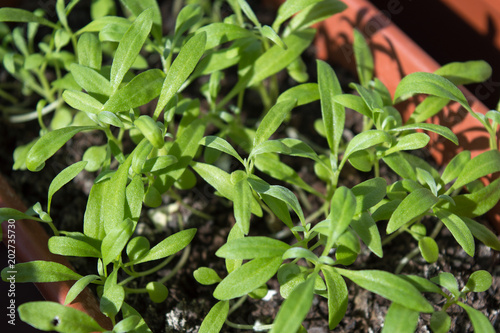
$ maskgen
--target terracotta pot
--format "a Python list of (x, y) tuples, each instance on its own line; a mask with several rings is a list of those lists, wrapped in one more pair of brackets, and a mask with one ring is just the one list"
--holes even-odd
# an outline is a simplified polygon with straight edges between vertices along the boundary
[[(17, 220), (15, 226), (16, 243), (15, 248), (16, 262), (25, 262), (37, 260), (52, 261), (60, 263), (73, 269), (68, 261), (64, 257), (50, 253), (47, 245), (49, 237), (42, 226), (37, 222), (33, 221)], [(112, 327), (110, 320), (105, 315), (100, 312), (97, 300), (90, 289), (86, 288), (69, 306), (82, 311), (90, 315), (103, 327), (110, 330)], [(40, 283), (35, 284), (43, 297), (48, 301), (58, 302), (63, 304), (67, 293), (75, 281), (64, 281), (62, 282)], [(26, 211), (26, 207), (8, 183), (6, 179), (0, 175), (0, 207), (5, 207), (14, 208), (20, 211)], [(3, 235), (3, 242), (7, 245), (7, 223), (2, 223)]]
[[(433, 72), (441, 66), (423, 50), (371, 3), (365, 0), (342, 0), (348, 7), (345, 11), (331, 17), (317, 26), (318, 32), (315, 42), (318, 58), (343, 66), (355, 72), (355, 67), (353, 47), (353, 29), (357, 29), (363, 33), (369, 42), (374, 56), (375, 68), (375, 75), (388, 87), (389, 91), (393, 94), (402, 77), (413, 72)], [(431, 141), (427, 148), (438, 164), (446, 163), (462, 149), (470, 150), (473, 157), (489, 149), (488, 133), (478, 121), (456, 103), (453, 103), (431, 121), (449, 127), (457, 136), (460, 143), (458, 147), (449, 141), (430, 132)], [(473, 110), (485, 114), (489, 109), (480, 100), (462, 86), (462, 90)], [(492, 225), (500, 234), (500, 203), (488, 215)], [(414, 108), (411, 104), (399, 105), (404, 119), (408, 119)], [(283, 0), (275, 0), (278, 5)], [(397, 11), (392, 6), (389, 10)]]

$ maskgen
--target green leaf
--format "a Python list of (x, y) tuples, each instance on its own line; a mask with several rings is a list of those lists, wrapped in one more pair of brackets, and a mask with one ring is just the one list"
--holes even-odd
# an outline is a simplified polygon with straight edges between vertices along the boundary
[(87, 162), (83, 161), (75, 163), (61, 171), (52, 181), (49, 187), (48, 194), (48, 200), (47, 209), (50, 215), (50, 208), (53, 195), (63, 186), (76, 177), (86, 166)]
[(389, 308), (386, 315), (383, 328), (381, 333), (389, 333), (393, 332), (404, 333), (414, 333), (417, 327), (419, 316), (419, 312), (414, 310), (409, 309), (406, 307), (397, 303), (392, 303)]
[(278, 31), (281, 24), (298, 12), (314, 4), (323, 1), (321, 0), (290, 0), (282, 3), (277, 12), (275, 20), (272, 25), (273, 29), (276, 31)]
[(439, 275), (430, 279), (432, 282), (437, 284), (445, 288), (454, 295), (455, 298), (458, 298), (460, 295), (456, 278), (450, 273), (446, 272), (440, 272)]
[(434, 73), (444, 77), (449, 80), (456, 85), (461, 85), (473, 83), (480, 83), (485, 81), (490, 78), (492, 73), (492, 68), (486, 61), (480, 60), (478, 61), (456, 62), (449, 63), (443, 66), (434, 72)]
[[(137, 317), (141, 318), (139, 322), (135, 327), (134, 333), (152, 333), (152, 332), (149, 328), (144, 320), (141, 316), (136, 310), (126, 303), (125, 302), (122, 304), (122, 308), (121, 310), (124, 318)], [(116, 324), (115, 327), (117, 326)]]
[(311, 251), (302, 247), (293, 247), (289, 249), (283, 254), (283, 260), (290, 259), (303, 258), (311, 262), (316, 263), (318, 262), (318, 256)]
[(422, 237), (418, 242), (419, 249), (421, 253), (423, 258), (425, 259), (427, 263), (433, 263), (437, 261), (439, 254), (439, 249), (437, 244), (433, 238), (429, 237)]
[(143, 72), (134, 77), (134, 78), (123, 87), (117, 90), (104, 105), (102, 109), (113, 112), (128, 111), (129, 109), (144, 105), (159, 96), (163, 82), (165, 78), (165, 74), (160, 69), (151, 69)]
[(291, 19), (287, 28), (292, 31), (301, 30), (306, 28), (316, 23), (324, 20), (330, 17), (335, 14), (340, 12), (347, 8), (346, 4), (340, 1), (336, 0), (325, 0), (318, 3), (313, 4), (309, 6), (296, 15)]
[(449, 102), (449, 98), (444, 98), (433, 96), (427, 96), (425, 100), (419, 103), (409, 118), (408, 123), (421, 123), (425, 121), (435, 115), (443, 109)]
[(133, 315), (125, 318), (114, 325), (113, 329), (113, 333), (118, 333), (137, 332), (137, 330), (134, 330), (140, 323), (142, 319), (140, 316)]
[(500, 178), (499, 178), (483, 188), (468, 194), (453, 196), (454, 204), (448, 203), (443, 204), (442, 207), (462, 217), (473, 217), (480, 216), (488, 212), (498, 203), (500, 196)]
[(487, 290), (491, 287), (492, 283), (492, 277), (490, 273), (484, 270), (480, 270), (472, 273), (469, 278), (462, 292), (483, 292)]
[(262, 120), (258, 127), (254, 138), (253, 147), (257, 147), (265, 141), (269, 139), (272, 134), (276, 131), (283, 121), (289, 114), (296, 104), (296, 100), (286, 100), (276, 104), (270, 109)]
[(215, 304), (204, 319), (202, 323), (198, 332), (201, 333), (217, 333), (221, 330), (223, 325), (227, 318), (229, 311), (229, 301), (220, 301)]
[(383, 157), (383, 161), (395, 172), (404, 179), (412, 180), (416, 182), (418, 181), (416, 168), (422, 169), (430, 173), (434, 179), (439, 179), (440, 177), (439, 173), (431, 166), (424, 160), (414, 155), (408, 153), (402, 152), (396, 152)]
[(379, 257), (382, 258), (383, 254), (381, 238), (378, 228), (375, 222), (371, 216), (368, 212), (363, 212), (359, 217), (352, 220), (350, 225), (358, 235), (361, 239), (368, 247), (371, 251)]
[(500, 152), (497, 150), (489, 150), (473, 158), (473, 159), (466, 163), (456, 181), (452, 186), (449, 191), (453, 189), (458, 189), (467, 184), (475, 180), (492, 173), (500, 171)]
[(315, 280), (311, 275), (307, 280), (296, 287), (282, 305), (279, 310), (274, 321), (270, 333), (291, 332), (296, 332), (309, 311), (313, 301)]
[(352, 188), (352, 192), (356, 198), (356, 207), (355, 214), (358, 214), (367, 210), (379, 203), (386, 195), (386, 190), (387, 184), (386, 180), (380, 177), (376, 177), (360, 183)]
[(199, 33), (190, 38), (182, 48), (172, 64), (163, 83), (158, 103), (154, 112), (154, 118), (157, 118), (170, 100), (176, 94), (192, 72), (199, 61), (204, 52), (207, 38), (205, 33)]
[(104, 230), (108, 233), (119, 225), (124, 221), (125, 212), (126, 190), (128, 179), (129, 170), (131, 165), (132, 155), (129, 155), (126, 161), (120, 165), (117, 171), (113, 175), (109, 181), (104, 191), (101, 205), (102, 213), (102, 223), (104, 223)]
[(449, 315), (444, 311), (437, 311), (432, 314), (430, 322), (430, 327), (433, 333), (448, 333), (450, 329), (451, 325), (451, 319)]
[(373, 117), (372, 112), (365, 102), (362, 97), (356, 95), (346, 94), (339, 94), (333, 97), (333, 101), (348, 108), (358, 112), (365, 116), (371, 118)]
[(420, 72), (415, 72), (404, 77), (397, 86), (394, 96), (394, 104), (407, 99), (416, 94), (426, 94), (449, 99), (460, 103), (465, 107), (470, 109), (466, 100), (463, 94), (453, 83), (439, 75), (430, 73)]
[(117, 274), (118, 270), (113, 270), (113, 272), (107, 277), (105, 282), (102, 296), (100, 300), (100, 309), (106, 316), (110, 317), (114, 317), (120, 310), (124, 301), (125, 295), (124, 287), (118, 284), (117, 283)]
[(108, 181), (104, 181), (93, 185), (90, 191), (89, 197), (86, 208), (84, 218), (84, 223), (83, 227), (85, 235), (91, 238), (102, 240), (105, 236), (104, 223), (104, 213), (106, 209), (106, 205), (107, 199), (106, 195), (107, 187), (110, 182)]
[(14, 264), (14, 268), (8, 267), (4, 268), (1, 273), (2, 279), (4, 281), (8, 281), (7, 278), (14, 276), (16, 283), (29, 282), (52, 282), (72, 280), (77, 280), (83, 277), (69, 268), (59, 263), (47, 261), (32, 261), (30, 262)]
[(422, 133), (410, 133), (399, 138), (395, 145), (391, 147), (391, 148), (384, 152), (384, 155), (388, 155), (395, 151), (408, 150), (414, 150), (422, 148), (426, 146), (430, 139), (429, 135)]
[(47, 331), (83, 333), (94, 332), (103, 332), (107, 331), (99, 325), (94, 319), (82, 311), (69, 307), (63, 305), (56, 302), (39, 301), (21, 304), (18, 309), (21, 320), (40, 330)]
[(165, 143), (162, 129), (160, 128), (159, 124), (154, 121), (150, 116), (146, 115), (142, 115), (134, 121), (134, 124), (140, 131), (144, 136), (154, 147), (159, 149), (163, 148)]
[(368, 88), (369, 82), (373, 79), (374, 64), (372, 55), (369, 47), (364, 37), (358, 29), (354, 29), (354, 44), (353, 46), (357, 72), (361, 85)]
[(48, 132), (39, 139), (30, 150), (27, 157), (26, 164), (30, 171), (38, 171), (42, 169), (46, 160), (52, 156), (60, 148), (77, 133), (84, 131), (96, 129), (96, 127), (90, 126), (72, 126)]
[(475, 221), (471, 219), (466, 217), (462, 217), (462, 219), (465, 223), (473, 235), (475, 237), (487, 246), (495, 250), (500, 251), (500, 241), (495, 234), (482, 224)]
[(290, 247), (289, 245), (281, 241), (267, 237), (262, 237), (256, 236), (254, 237), (247, 237), (240, 239), (229, 241), (221, 247), (219, 249), (216, 253), (216, 255), (223, 258), (236, 259), (250, 259), (282, 256)]
[(110, 81), (114, 91), (117, 90), (125, 75), (133, 64), (142, 48), (151, 30), (154, 11), (150, 8), (143, 11), (136, 19), (128, 29), (121, 40), (116, 50), (111, 68)]
[(343, 186), (335, 190), (331, 203), (330, 213), (328, 217), (330, 220), (329, 234), (327, 246), (329, 249), (336, 242), (339, 236), (343, 234), (350, 224), (354, 216), (356, 209), (356, 199), (351, 190)]
[(262, 35), (270, 40), (275, 44), (285, 50), (287, 49), (287, 46), (275, 31), (269, 26), (268, 25), (264, 25), (260, 31)]
[(236, 170), (231, 176), (233, 181), (234, 175), (243, 176), (237, 180), (232, 182), (234, 187), (234, 196), (233, 200), (234, 210), (234, 214), (236, 222), (239, 226), (245, 235), (247, 235), (249, 231), (250, 226), (251, 210), (251, 204), (253, 199), (252, 191), (247, 181), (245, 172), (241, 170)]
[[(433, 132), (438, 134), (451, 141), (457, 145), (459, 144), (457, 136), (447, 127), (435, 124), (425, 123), (420, 123), (416, 124), (411, 124), (391, 129), (391, 132), (399, 132), (408, 130), (421, 129)], [(421, 133), (414, 133), (417, 134), (423, 134)], [(412, 149), (417, 149), (416, 147)]]
[(425, 188), (421, 188), (412, 192), (401, 202), (392, 215), (387, 226), (387, 233), (390, 234), (397, 230), (405, 224), (425, 213), (438, 202), (438, 198), (429, 190)]
[(296, 106), (304, 105), (315, 101), (320, 99), (319, 91), (317, 83), (305, 83), (290, 88), (285, 91), (281, 93), (277, 100), (277, 103), (281, 102), (288, 99), (296, 100)]
[(442, 174), (441, 178), (445, 184), (447, 184), (458, 177), (467, 163), (471, 160), (471, 155), (470, 151), (465, 150), (453, 157), (453, 158), (447, 165), (445, 169)]
[(81, 240), (66, 236), (54, 236), (49, 238), (48, 245), (50, 252), (61, 255), (66, 256), (89, 257), (93, 257), (98, 258), (102, 257), (100, 251), (90, 244), (82, 240)]
[(278, 45), (274, 45), (265, 52), (255, 61), (251, 78), (247, 86), (252, 86), (258, 84), (262, 81), (270, 76), (275, 74), (284, 69), (294, 61), (311, 43), (315, 35), (315, 31), (311, 29), (299, 32), (295, 32), (282, 40), (289, 47), (285, 50)]
[(97, 119), (102, 123), (111, 125), (116, 127), (123, 128), (124, 126), (123, 122), (120, 119), (117, 115), (113, 113), (108, 111), (101, 111), (98, 115)]
[(102, 110), (103, 104), (93, 97), (81, 91), (65, 90), (62, 95), (65, 102), (69, 105), (75, 109), (83, 111), (92, 118), (91, 119), (95, 121), (95, 116)]
[(85, 170), (90, 172), (94, 172), (98, 170), (102, 165), (106, 159), (107, 155), (107, 145), (101, 146), (92, 146), (87, 149), (82, 157), (82, 161), (88, 162), (85, 166)]
[(74, 63), (70, 66), (70, 70), (73, 77), (78, 84), (89, 93), (93, 93), (100, 94), (107, 96), (111, 95), (113, 90), (111, 86), (109, 81), (101, 74), (92, 68)]
[(446, 295), (437, 285), (430, 281), (422, 277), (415, 275), (397, 275), (401, 278), (409, 282), (410, 283), (421, 292), (430, 292), (439, 294), (444, 296)]
[(136, 264), (154, 260), (161, 259), (174, 254), (180, 251), (186, 247), (191, 241), (195, 237), (196, 229), (192, 228), (190, 229), (182, 230), (168, 237), (149, 250), (146, 256), (135, 262)]
[(40, 222), (44, 222), (44, 221), (37, 217), (26, 214), (12, 208), (0, 208), (0, 222), (2, 221), (6, 221), (11, 219), (16, 220), (31, 220)]
[[(80, 65), (92, 68), (96, 70), (100, 70), (102, 61), (102, 49), (101, 44), (98, 38), (95, 34), (91, 33), (83, 33), (78, 40), (77, 49), (78, 61)], [(107, 86), (111, 84), (107, 81)]]
[(5, 8), (0, 8), (0, 22), (33, 22), (48, 26), (55, 29), (59, 27), (55, 24), (42, 17), (40, 17), (29, 11), (21, 9), (4, 7)]
[(196, 4), (189, 4), (183, 7), (177, 16), (175, 26), (175, 39), (179, 39), (182, 34), (198, 24), (203, 16), (203, 9), (200, 5)]
[(225, 23), (220, 22), (217, 22), (204, 26), (196, 30), (196, 34), (205, 32), (207, 37), (206, 45), (205, 46), (205, 50), (208, 50), (220, 45), (234, 40), (250, 37), (254, 35), (248, 30), (243, 28), (236, 25)]
[(96, 275), (88, 275), (81, 278), (77, 281), (75, 282), (66, 295), (64, 303), (64, 305), (67, 305), (71, 303), (90, 283), (100, 278)]
[(355, 152), (360, 151), (379, 144), (386, 142), (391, 142), (392, 139), (391, 136), (384, 131), (378, 130), (367, 130), (369, 131), (362, 132), (357, 135), (349, 142), (347, 146), (342, 160), (342, 165), (346, 161), (349, 156)]
[(339, 146), (341, 140), (345, 121), (345, 110), (343, 106), (333, 101), (333, 98), (337, 95), (343, 94), (337, 77), (331, 66), (321, 60), (317, 60), (318, 82), (321, 104), (322, 117), (325, 127), (326, 136), (330, 150), (336, 158)]
[(329, 327), (331, 331), (338, 325), (345, 315), (347, 309), (348, 303), (348, 292), (346, 284), (344, 280), (341, 275), (336, 272), (334, 268), (329, 266), (323, 265), (321, 269), (325, 278), (328, 294), (328, 305)]
[(473, 236), (471, 232), (463, 220), (458, 216), (446, 210), (442, 209), (435, 209), (435, 213), (438, 218), (442, 221), (452, 234), (455, 239), (460, 245), (464, 250), (464, 251), (472, 257), (475, 251), (474, 240)]
[(489, 320), (484, 314), (477, 310), (461, 302), (456, 303), (463, 308), (467, 313), (472, 323), (475, 332), (488, 333), (494, 333), (495, 330)]
[(361, 287), (375, 293), (396, 303), (403, 305), (408, 308), (415, 311), (427, 313), (434, 312), (433, 308), (414, 286), (410, 283), (399, 277), (388, 272), (376, 270), (366, 270), (358, 271), (335, 268), (338, 273), (348, 278)]
[[(215, 166), (199, 162), (194, 162), (191, 166), (204, 180), (212, 186), (224, 197), (231, 201), (234, 201), (235, 193), (235, 189), (231, 181), (230, 175), (226, 172)], [(262, 211), (257, 201), (252, 199), (251, 206), (251, 211), (254, 215), (258, 216), (262, 216)]]
[(169, 292), (167, 288), (164, 284), (155, 281), (151, 281), (146, 285), (146, 289), (148, 293), (151, 300), (155, 303), (161, 303), (165, 301), (168, 296)]
[(240, 163), (244, 164), (243, 160), (233, 147), (224, 139), (216, 136), (205, 136), (200, 142), (200, 144), (210, 148), (219, 150), (220, 151), (230, 155), (236, 158)]
[(103, 262), (105, 266), (117, 258), (125, 247), (129, 239), (132, 235), (134, 231), (135, 227), (134, 223), (129, 219), (127, 219), (122, 222), (117, 223), (114, 227), (109, 230), (106, 235), (102, 241), (101, 249)]
[(220, 300), (227, 300), (243, 296), (259, 287), (268, 281), (277, 271), (282, 262), (282, 258), (281, 257), (261, 258), (255, 259), (239, 267), (233, 271), (223, 280), (218, 285), (214, 292), (214, 297)]
[(200, 267), (193, 272), (194, 277), (197, 282), (203, 285), (211, 285), (217, 283), (218, 283), (222, 280), (217, 273), (213, 269), (206, 267)]

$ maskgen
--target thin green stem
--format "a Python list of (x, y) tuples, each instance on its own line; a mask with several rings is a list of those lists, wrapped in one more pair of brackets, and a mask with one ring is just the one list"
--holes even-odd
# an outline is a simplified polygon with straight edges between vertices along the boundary
[(267, 325), (263, 325), (257, 324), (251, 325), (237, 324), (230, 321), (226, 319), (226, 324), (231, 327), (234, 328), (238, 329), (251, 330), (257, 331), (268, 330), (272, 329), (272, 324)]
[(186, 263), (189, 257), (191, 246), (192, 245), (187, 245), (183, 252), (183, 253), (179, 261), (173, 269), (164, 277), (158, 281), (159, 283), (163, 284), (175, 275)]
[(245, 295), (238, 300), (238, 301), (233, 304), (229, 310), (228, 315), (228, 316), (238, 309), (246, 300), (248, 297), (248, 295)]
[(210, 220), (214, 217), (210, 215), (198, 210), (187, 204), (183, 202), (181, 197), (176, 193), (172, 190), (169, 190), (169, 196), (170, 196), (175, 200), (182, 206), (187, 209), (192, 213), (195, 215), (207, 220)]

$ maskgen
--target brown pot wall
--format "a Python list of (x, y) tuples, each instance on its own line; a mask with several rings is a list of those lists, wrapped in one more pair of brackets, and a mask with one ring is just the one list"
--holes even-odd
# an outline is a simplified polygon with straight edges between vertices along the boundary
[[(37, 260), (52, 261), (60, 263), (73, 269), (68, 261), (64, 257), (51, 253), (47, 246), (49, 237), (40, 223), (34, 221), (18, 220), (15, 223), (15, 243), (16, 262), (25, 262)], [(112, 326), (110, 320), (100, 312), (98, 303), (90, 289), (86, 288), (69, 306), (82, 311), (93, 317), (104, 328), (111, 329)], [(75, 281), (64, 281), (62, 282), (40, 283), (35, 284), (42, 295), (47, 301), (53, 301), (63, 304), (67, 293)], [(16, 209), (20, 211), (26, 211), (26, 207), (2, 175), (0, 175), (0, 207), (7, 207)], [(2, 223), (3, 237), (4, 244), (7, 244), (7, 223)]]

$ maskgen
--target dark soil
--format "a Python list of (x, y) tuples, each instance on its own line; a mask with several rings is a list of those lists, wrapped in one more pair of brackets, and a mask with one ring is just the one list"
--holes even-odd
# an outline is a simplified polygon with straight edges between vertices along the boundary
[[(213, 194), (213, 189), (200, 181), (194, 189), (187, 191), (179, 191), (184, 203), (212, 216), (207, 221), (165, 196), (163, 209), (152, 210), (144, 209), (138, 228), (138, 233), (147, 236), (153, 245), (179, 230), (178, 217), (182, 219), (185, 228), (195, 227), (199, 230), (191, 244), (189, 260), (185, 266), (166, 284), (170, 292), (168, 299), (160, 304), (152, 303), (148, 297), (133, 295), (125, 300), (142, 314), (152, 331), (156, 333), (179, 333), (197, 332), (202, 320), (216, 301), (211, 294), (216, 286), (204, 286), (197, 283), (193, 277), (193, 271), (202, 266), (213, 268), (224, 278), (225, 274), (224, 260), (215, 256), (216, 250), (225, 243), (230, 229), (234, 223), (231, 204)], [(0, 146), (4, 147), (0, 152), (0, 172), (8, 177), (12, 186), (23, 195), (25, 203), (29, 206), (39, 201), (45, 206), (48, 187), (55, 175), (65, 167), (79, 160), (88, 146), (102, 144), (104, 138), (98, 134), (86, 133), (77, 135), (71, 140), (49, 161), (44, 169), (37, 173), (11, 170), (13, 149), (17, 146), (27, 143), (38, 134), (37, 122), (15, 125), (0, 121)], [(471, 294), (464, 302), (483, 312), (490, 320), (496, 331), (500, 331), (500, 257), (498, 252), (493, 251), (481, 244), (476, 244), (476, 256), (472, 259), (461, 249), (447, 230), (443, 229), (437, 240), (440, 250), (439, 260), (433, 264), (428, 264), (418, 255), (404, 267), (403, 274), (414, 274), (427, 278), (435, 277), (439, 272), (449, 272), (456, 276), (461, 287), (465, 284), (470, 274), (480, 269), (489, 271), (493, 276), (493, 285), (487, 292)], [(349, 303), (346, 315), (334, 332), (380, 332), (390, 301), (366, 291), (347, 281), (349, 290)], [(81, 231), (86, 202), (95, 174), (83, 172), (73, 182), (62, 188), (54, 198), (52, 210), (55, 223), (60, 230)], [(247, 325), (272, 323), (282, 301), (277, 280), (273, 279), (268, 284), (269, 290), (276, 293), (268, 300), (255, 300), (250, 298), (228, 318), (233, 323)], [(409, 236), (403, 234), (385, 247), (382, 261), (365, 248), (350, 269), (377, 269), (393, 272), (400, 260), (416, 246), (416, 242)], [(329, 332), (327, 301), (316, 295), (311, 309), (304, 323), (309, 333)], [(311, 133), (311, 139), (315, 144), (324, 145), (322, 139), (315, 135), (312, 126), (314, 119), (321, 116), (317, 105), (305, 112), (295, 111), (290, 123), (304, 133)], [(469, 319), (463, 310), (457, 306), (447, 310), (452, 318), (451, 332), (464, 333), (473, 331)], [(306, 181), (320, 191), (325, 191), (320, 182), (315, 178), (312, 164), (302, 159), (293, 159), (293, 166)], [(267, 223), (266, 217), (260, 219), (253, 217), (251, 234), (258, 235), (274, 235), (275, 228)], [(343, 184), (350, 187), (364, 180), (366, 176), (348, 168), (343, 175)], [(95, 261), (86, 261), (80, 259), (72, 262), (80, 274), (95, 274)], [(359, 130), (359, 120), (354, 113), (349, 113), (346, 121), (347, 129), (344, 134), (346, 139)], [(416, 332), (430, 332), (429, 323), (430, 315), (422, 315)], [(314, 49), (309, 49), (306, 54), (310, 68), (311, 80), (315, 79)], [(168, 274), (177, 261), (177, 257), (171, 264), (150, 278), (155, 279)], [(438, 309), (444, 304), (442, 298), (429, 295), (429, 300)], [(352, 78), (341, 69), (337, 69), (346, 87)], [(308, 216), (321, 204), (311, 195), (311, 210), (304, 213)], [(222, 332), (246, 332), (225, 325)], [(144, 286), (148, 280), (138, 281), (137, 286)], [(10, 79), (3, 72), (0, 80)], [(430, 229), (435, 221), (426, 221)], [(381, 223), (380, 230), (384, 230), (386, 226)], [(384, 177), (393, 177), (387, 172)], [(287, 86), (286, 80), (282, 85)]]

